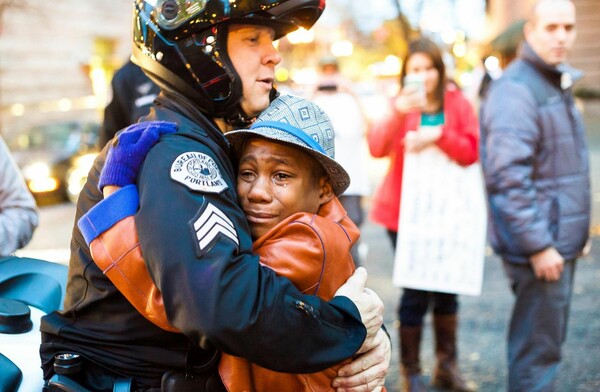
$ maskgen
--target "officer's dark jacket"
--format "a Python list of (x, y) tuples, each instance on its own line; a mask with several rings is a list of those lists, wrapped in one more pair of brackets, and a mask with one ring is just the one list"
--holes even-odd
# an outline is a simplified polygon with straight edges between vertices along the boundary
[(518, 59), (509, 66), (499, 80), (493, 82), (481, 110), (481, 159), (485, 175), (490, 211), (490, 241), (495, 251), (505, 260), (517, 263), (527, 263), (531, 255), (552, 246), (567, 260), (576, 258), (582, 250), (588, 237), (590, 220), (590, 188), (588, 151), (582, 119), (575, 106), (572, 93), (572, 82), (581, 76), (580, 72), (566, 66), (552, 67), (546, 64), (525, 43)]
[[(234, 170), (228, 156), (229, 147), (224, 137), (214, 124), (182, 101), (175, 101), (160, 95), (147, 120), (174, 121), (179, 124), (177, 133), (164, 136), (148, 155), (138, 178), (140, 208), (135, 217), (143, 255), (154, 282), (163, 294), (165, 309), (170, 322), (184, 334), (169, 333), (151, 324), (132, 307), (97, 267), (78, 228), (73, 231), (68, 289), (64, 310), (43, 317), (41, 355), (46, 379), (50, 374), (53, 354), (66, 351), (78, 353), (102, 367), (122, 376), (134, 377), (139, 384), (157, 386), (163, 373), (170, 368), (184, 369), (189, 345), (200, 345), (210, 351), (211, 347), (236, 355), (273, 370), (294, 373), (307, 373), (322, 370), (353, 355), (363, 343), (366, 333), (356, 306), (346, 297), (337, 297), (327, 303), (317, 297), (302, 295), (287, 279), (278, 277), (268, 268), (259, 266), (258, 257), (251, 254), (252, 242), (243, 212), (237, 205)], [(106, 147), (95, 163), (78, 202), (75, 221), (102, 198), (97, 188), (98, 178), (107, 151)], [(170, 178), (174, 166), (211, 177), (210, 192), (197, 191)], [(226, 188), (216, 193), (213, 185), (220, 179)], [(186, 158), (195, 155), (204, 157), (204, 161)]]

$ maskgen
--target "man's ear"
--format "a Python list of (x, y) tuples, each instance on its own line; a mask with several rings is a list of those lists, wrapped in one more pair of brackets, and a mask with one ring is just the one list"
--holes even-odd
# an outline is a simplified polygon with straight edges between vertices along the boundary
[(325, 176), (320, 177), (319, 182), (319, 187), (320, 191), (319, 195), (320, 201), (320, 206), (324, 205), (331, 200), (334, 196), (333, 188), (330, 181), (329, 176), (323, 175)]
[(529, 36), (534, 27), (532, 23), (534, 22), (530, 21), (527, 21), (523, 26), (522, 31), (523, 29), (523, 36), (528, 42), (529, 38)]

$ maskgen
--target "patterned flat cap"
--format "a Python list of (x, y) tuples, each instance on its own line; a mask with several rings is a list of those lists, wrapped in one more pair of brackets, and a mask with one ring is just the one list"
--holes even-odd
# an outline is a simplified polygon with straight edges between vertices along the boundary
[(343, 167), (335, 161), (334, 132), (332, 124), (329, 118), (320, 107), (306, 99), (290, 95), (281, 95), (272, 101), (269, 107), (261, 114), (250, 128), (232, 131), (224, 134), (237, 153), (242, 148), (244, 141), (253, 135), (258, 135), (262, 137), (299, 146), (305, 152), (314, 157), (323, 167), (330, 178), (334, 192), (338, 196), (346, 190), (350, 183), (350, 177)]

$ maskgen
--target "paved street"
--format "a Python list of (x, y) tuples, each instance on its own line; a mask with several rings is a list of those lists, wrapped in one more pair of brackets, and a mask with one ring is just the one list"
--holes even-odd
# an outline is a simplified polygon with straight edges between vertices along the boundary
[[(594, 203), (593, 230), (595, 235), (591, 255), (579, 261), (575, 281), (575, 289), (568, 336), (564, 352), (564, 359), (558, 382), (557, 392), (600, 392), (600, 253), (600, 184), (596, 180), (600, 179), (600, 115), (586, 118), (590, 138)], [(491, 255), (486, 258), (482, 296), (477, 297), (461, 296), (459, 349), (461, 367), (468, 379), (475, 381), (482, 392), (506, 391), (505, 335), (512, 299), (500, 262), (495, 256)], [(393, 256), (387, 236), (381, 227), (366, 222), (362, 229), (363, 240), (368, 244), (368, 255), (365, 264), (369, 271), (369, 286), (379, 294), (386, 304), (385, 323), (393, 339), (393, 361), (387, 381), (388, 392), (400, 391), (395, 316), (400, 290), (391, 284)], [(62, 262), (66, 262), (68, 258), (68, 247), (75, 209), (73, 205), (66, 203), (41, 208), (41, 224), (29, 246), (19, 254)], [(433, 362), (433, 350), (430, 324), (428, 319), (422, 349), (422, 359), (426, 381), (430, 380)]]
[[(461, 297), (459, 349), (461, 367), (467, 377), (478, 384), (482, 392), (504, 391), (506, 371), (504, 339), (512, 298), (498, 258), (488, 257), (486, 261), (482, 296), (478, 297)], [(565, 357), (559, 380), (558, 392), (600, 392), (600, 306), (598, 302), (600, 295), (600, 237), (595, 237), (592, 255), (579, 261), (576, 277), (570, 328), (564, 353)], [(395, 326), (395, 310), (401, 290), (391, 285), (392, 252), (383, 228), (367, 223), (363, 228), (363, 237), (369, 245), (368, 257), (365, 264), (369, 271), (369, 286), (376, 290), (386, 305), (385, 323), (392, 337), (394, 349), (391, 368), (386, 384), (389, 392), (399, 392), (397, 336)], [(42, 207), (42, 224), (33, 242), (23, 254), (60, 261), (66, 261), (69, 235), (75, 208), (68, 203), (55, 206)], [(425, 331), (422, 353), (425, 377), (427, 382), (432, 370), (433, 360), (431, 329), (429, 323)], [(49, 241), (50, 233), (60, 234), (61, 240)]]

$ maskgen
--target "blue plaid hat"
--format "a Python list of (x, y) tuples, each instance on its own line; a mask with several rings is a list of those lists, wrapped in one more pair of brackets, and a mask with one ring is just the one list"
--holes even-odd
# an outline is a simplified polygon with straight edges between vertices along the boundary
[(350, 177), (343, 167), (335, 161), (334, 132), (332, 124), (329, 118), (320, 107), (306, 99), (290, 95), (281, 95), (270, 103), (270, 105), (257, 119), (250, 128), (232, 131), (224, 134), (238, 154), (244, 143), (250, 136), (257, 135), (269, 139), (287, 143), (299, 147), (318, 161), (329, 175), (334, 192), (338, 196), (346, 190), (350, 183)]

